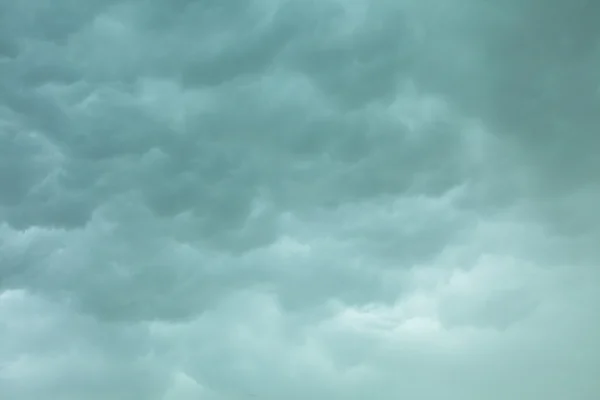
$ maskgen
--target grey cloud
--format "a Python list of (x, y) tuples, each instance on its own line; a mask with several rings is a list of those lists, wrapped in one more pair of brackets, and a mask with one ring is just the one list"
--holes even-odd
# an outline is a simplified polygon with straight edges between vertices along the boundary
[(599, 58), (595, 6), (591, 1), (482, 3), (473, 1), (276, 1), (59, 1), (51, 6), (29, 1), (0, 4), (0, 397), (28, 400), (46, 395), (60, 400), (105, 398), (192, 399), (389, 399), (401, 397), (431, 399), (598, 398), (598, 272), (597, 178)]
[(51, 392), (64, 399), (75, 399), (83, 396), (93, 399), (108, 395), (124, 398), (133, 395), (154, 396), (155, 391), (164, 391), (167, 378), (161, 375), (161, 369), (144, 362), (143, 358), (148, 351), (147, 342), (143, 340), (144, 332), (137, 328), (124, 327), (117, 329), (101, 325), (86, 317), (70, 315), (65, 310), (38, 297), (25, 295), (18, 291), (5, 291), (2, 296), (0, 311), (3, 321), (10, 321), (2, 329), (3, 340), (0, 350), (4, 365), (0, 387), (3, 396), (22, 398), (39, 396), (40, 391)]

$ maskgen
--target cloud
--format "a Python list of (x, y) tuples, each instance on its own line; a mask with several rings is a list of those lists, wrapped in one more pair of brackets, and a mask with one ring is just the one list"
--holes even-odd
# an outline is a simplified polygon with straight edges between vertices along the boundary
[(541, 5), (532, 1), (488, 5), (473, 1), (344, 1), (254, 0), (249, 2), (120, 0), (76, 2), (58, 0), (50, 7), (29, 1), (0, 5), (0, 397), (28, 400), (44, 396), (64, 400), (87, 399), (393, 399), (596, 399), (599, 394), (598, 300), (599, 225), (595, 206), (600, 201), (597, 168), (600, 51), (596, 43), (595, 6), (585, 1)]

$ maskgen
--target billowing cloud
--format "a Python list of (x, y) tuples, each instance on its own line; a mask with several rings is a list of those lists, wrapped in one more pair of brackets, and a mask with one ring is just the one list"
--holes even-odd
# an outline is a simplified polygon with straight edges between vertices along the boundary
[(513, 1), (491, 4), (467, 0), (344, 1), (340, 0), (160, 1), (146, 0), (80, 1), (56, 0), (50, 5), (32, 1), (0, 3), (0, 397), (9, 399), (114, 400), (373, 399), (597, 399), (600, 394), (599, 225), (600, 34), (595, 17), (600, 11), (592, 1), (551, 2)]

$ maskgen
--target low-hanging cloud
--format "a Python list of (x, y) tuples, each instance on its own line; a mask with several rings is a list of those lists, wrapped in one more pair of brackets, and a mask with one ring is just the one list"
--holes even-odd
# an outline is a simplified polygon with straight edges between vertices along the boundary
[(598, 399), (600, 366), (598, 292), (600, 176), (600, 32), (595, 22), (600, 10), (593, 1), (510, 1), (494, 4), (465, 0), (342, 1), (336, 0), (169, 1), (143, 0), (79, 1), (56, 0), (51, 5), (36, 1), (0, 2), (0, 397), (10, 399), (154, 399), (158, 400), (327, 399)]

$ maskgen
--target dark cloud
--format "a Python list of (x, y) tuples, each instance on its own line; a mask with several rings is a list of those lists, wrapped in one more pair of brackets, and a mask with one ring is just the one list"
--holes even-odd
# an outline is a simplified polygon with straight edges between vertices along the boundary
[(414, 397), (429, 399), (531, 398), (562, 399), (574, 393), (582, 400), (597, 398), (598, 272), (598, 176), (600, 65), (596, 4), (590, 1), (555, 2), (527, 1), (486, 4), (469, 0), (402, 2), (288, 1), (74, 1), (59, 0), (49, 5), (28, 1), (0, 3), (0, 397), (24, 399), (139, 398), (174, 400), (199, 399), (348, 399)]

